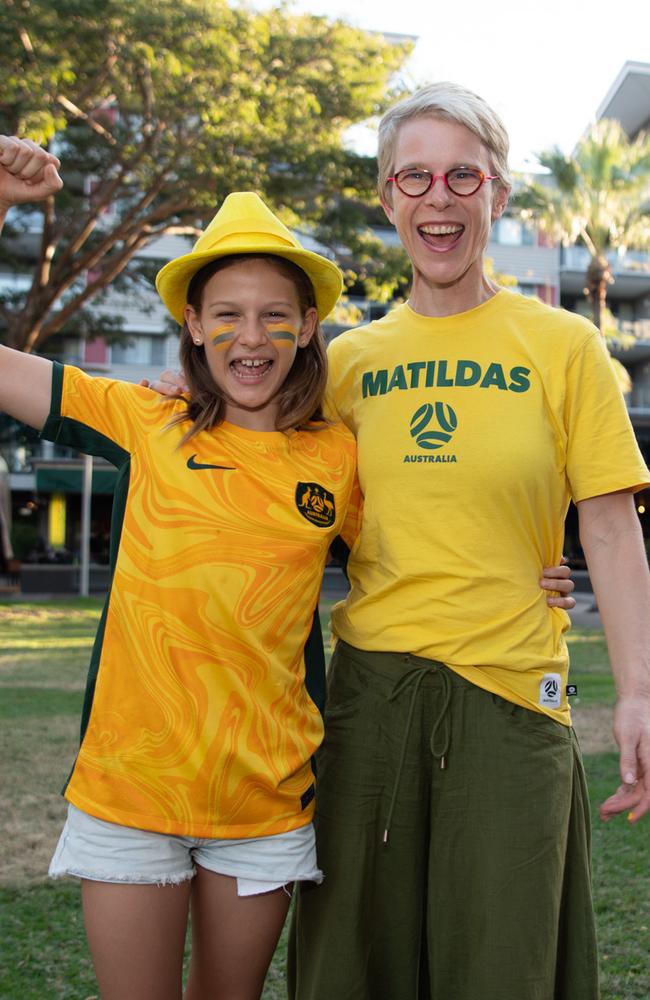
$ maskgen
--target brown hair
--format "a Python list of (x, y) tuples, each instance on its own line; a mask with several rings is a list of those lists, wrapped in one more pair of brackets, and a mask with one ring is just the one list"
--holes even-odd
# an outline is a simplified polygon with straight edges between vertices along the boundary
[[(319, 320), (306, 347), (299, 347), (292, 367), (279, 392), (279, 408), (275, 426), (278, 431), (300, 430), (314, 430), (326, 423), (321, 409), (327, 377), (326, 345)], [(175, 418), (172, 423), (190, 420), (192, 425), (182, 439), (183, 444), (201, 431), (217, 426), (224, 418), (226, 398), (212, 377), (203, 347), (194, 344), (186, 322), (182, 327), (179, 354), (181, 366), (189, 389), (186, 412)], [(284, 258), (271, 254), (231, 254), (212, 261), (194, 274), (188, 288), (187, 303), (198, 312), (201, 307), (203, 292), (208, 281), (218, 272), (243, 260), (259, 260), (268, 262), (293, 283), (297, 293), (301, 314), (316, 306), (315, 293), (309, 277), (299, 266)]]

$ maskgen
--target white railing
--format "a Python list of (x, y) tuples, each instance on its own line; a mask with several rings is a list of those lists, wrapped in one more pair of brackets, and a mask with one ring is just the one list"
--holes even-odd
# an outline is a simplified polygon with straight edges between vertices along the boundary
[[(642, 251), (635, 251), (631, 250), (619, 255), (616, 251), (608, 253), (607, 257), (614, 274), (628, 274), (650, 275), (650, 253)], [(561, 270), (586, 271), (590, 260), (589, 252), (584, 247), (561, 247), (560, 266)]]

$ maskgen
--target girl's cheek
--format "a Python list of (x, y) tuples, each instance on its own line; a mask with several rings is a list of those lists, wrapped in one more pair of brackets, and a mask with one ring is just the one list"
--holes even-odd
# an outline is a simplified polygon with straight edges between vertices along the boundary
[(285, 321), (274, 323), (270, 323), (266, 324), (269, 337), (278, 348), (287, 347), (293, 347), (297, 342), (299, 333), (298, 329), (290, 323)]
[(232, 323), (221, 323), (208, 334), (208, 338), (215, 349), (220, 350), (224, 349), (233, 341), (235, 334), (235, 325)]

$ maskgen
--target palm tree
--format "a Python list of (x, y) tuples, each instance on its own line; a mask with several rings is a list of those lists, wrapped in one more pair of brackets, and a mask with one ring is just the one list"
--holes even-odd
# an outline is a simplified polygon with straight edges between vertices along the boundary
[(586, 295), (592, 307), (594, 324), (604, 333), (607, 287), (613, 280), (607, 254), (614, 250), (622, 254), (629, 248), (640, 249), (650, 248), (650, 136), (641, 134), (631, 142), (617, 121), (604, 119), (595, 123), (578, 143), (573, 154), (567, 157), (557, 146), (538, 155), (538, 162), (550, 172), (545, 180), (531, 182), (513, 198), (514, 207), (522, 217), (566, 246), (581, 242), (592, 257), (586, 273)]

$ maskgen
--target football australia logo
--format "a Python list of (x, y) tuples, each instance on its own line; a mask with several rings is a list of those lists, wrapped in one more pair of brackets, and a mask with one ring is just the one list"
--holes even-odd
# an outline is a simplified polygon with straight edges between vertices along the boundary
[(447, 404), (436, 402), (435, 404), (427, 403), (422, 405), (414, 414), (410, 423), (410, 432), (419, 447), (428, 450), (436, 450), (448, 443), (457, 427), (457, 418), (453, 409)]
[[(458, 425), (456, 413), (450, 405), (440, 402), (434, 403), (425, 403), (416, 410), (410, 421), (410, 434), (419, 448), (425, 452), (435, 452), (449, 444)], [(404, 462), (455, 463), (457, 460), (456, 455), (447, 454), (443, 455), (423, 454), (419, 453), (414, 455), (405, 455)]]
[(332, 493), (319, 484), (311, 482), (298, 482), (295, 495), (296, 506), (301, 515), (311, 523), (319, 527), (327, 528), (335, 523), (336, 515), (334, 497)]

